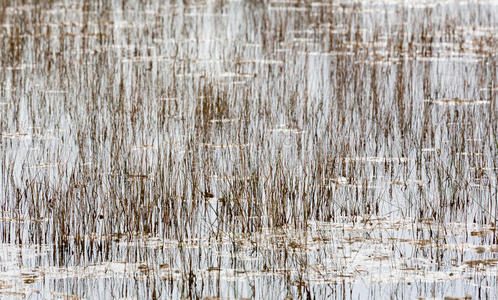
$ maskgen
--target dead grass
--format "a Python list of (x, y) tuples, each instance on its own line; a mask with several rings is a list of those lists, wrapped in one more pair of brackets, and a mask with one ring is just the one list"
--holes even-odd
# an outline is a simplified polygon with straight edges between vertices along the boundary
[[(304, 275), (319, 258), (298, 254), (310, 249), (307, 238), (275, 240), (268, 249), (261, 251), (264, 232), (286, 230), (305, 235), (314, 223), (385, 216), (431, 221), (423, 230), (428, 236), (413, 236), (413, 242), (431, 246), (431, 250), (408, 254), (445, 264), (453, 254), (438, 250), (450, 223), (481, 225), (488, 234), (468, 234), (483, 246), (496, 245), (497, 191), (496, 179), (497, 157), (496, 22), (491, 15), (476, 14), (496, 7), (488, 3), (444, 4), (433, 6), (419, 4), (381, 7), (360, 2), (267, 3), (251, 1), (241, 3), (177, 2), (150, 1), (123, 1), (120, 5), (89, 1), (3, 1), (0, 7), (0, 157), (0, 242), (7, 244), (53, 246), (48, 266), (80, 266), (119, 260), (140, 264), (141, 275), (172, 282), (181, 277), (181, 285), (161, 295), (200, 298), (198, 269), (226, 271), (230, 267), (221, 258), (189, 249), (202, 246), (191, 241), (215, 240), (217, 251), (231, 249), (233, 265), (240, 243), (250, 243), (253, 252), (265, 257), (256, 268), (265, 272), (294, 268), (303, 274), (285, 275), (282, 285), (295, 297), (322, 296), (310, 288), (311, 279)], [(178, 273), (156, 274), (156, 265), (148, 248), (138, 244), (117, 254), (116, 243), (124, 238), (131, 241), (139, 237), (176, 241), (180, 250), (175, 262), (164, 253), (161, 264), (178, 265)], [(341, 278), (360, 276), (336, 261), (327, 262), (322, 273), (334, 269)], [(153, 279), (145, 289), (147, 297), (160, 298)], [(391, 260), (405, 252), (393, 245)], [(477, 267), (482, 258), (465, 261)], [(33, 277), (25, 277), (24, 284), (38, 282)], [(355, 257), (350, 252), (337, 257)], [(264, 295), (253, 291), (252, 298)]]

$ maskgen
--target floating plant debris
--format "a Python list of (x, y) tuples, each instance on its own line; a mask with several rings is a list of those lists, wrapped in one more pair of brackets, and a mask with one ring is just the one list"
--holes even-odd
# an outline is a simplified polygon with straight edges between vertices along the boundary
[(490, 104), (490, 101), (484, 100), (473, 100), (469, 99), (451, 98), (445, 98), (447, 99), (442, 99), (428, 100), (424, 101), (432, 104), (445, 105), (451, 105), (455, 106), (460, 105), (486, 105)]

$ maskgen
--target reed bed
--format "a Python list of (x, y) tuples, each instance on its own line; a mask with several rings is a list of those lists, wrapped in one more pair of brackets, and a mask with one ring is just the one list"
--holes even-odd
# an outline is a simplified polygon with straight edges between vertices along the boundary
[(0, 296), (10, 298), (38, 297), (87, 298), (202, 298), (206, 299), (383, 298), (437, 297), (446, 299), (495, 298), (498, 262), (497, 233), (497, 128), (497, 4), (492, 1), (445, 2), (361, 1), (42, 1), (3, 1), (0, 8), (0, 279)]

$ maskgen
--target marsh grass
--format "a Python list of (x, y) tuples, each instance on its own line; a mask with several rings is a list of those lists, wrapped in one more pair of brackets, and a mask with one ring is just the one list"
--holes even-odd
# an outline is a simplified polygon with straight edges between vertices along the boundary
[[(0, 10), (0, 240), (3, 246), (0, 294), (13, 298), (43, 293), (64, 297), (213, 298), (254, 298), (461, 297), (492, 298), (496, 293), (497, 260), (497, 88), (496, 65), (497, 25), (494, 2), (443, 3), (323, 2), (171, 2), (151, 1), (3, 1)], [(456, 294), (446, 294), (450, 285)]]

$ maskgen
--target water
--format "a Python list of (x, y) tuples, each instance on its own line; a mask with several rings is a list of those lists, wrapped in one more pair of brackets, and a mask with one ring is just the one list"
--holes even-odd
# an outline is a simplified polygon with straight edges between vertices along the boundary
[(340, 1), (326, 2), (278, 1), (168, 2), (152, 0), (104, 3), (66, 0), (39, 4), (6, 1), (0, 9), (0, 175), (0, 296), (10, 299), (193, 298), (217, 299), (370, 298), (495, 298), (497, 293), (498, 258), (497, 237), (497, 72), (498, 4), (494, 1)]

